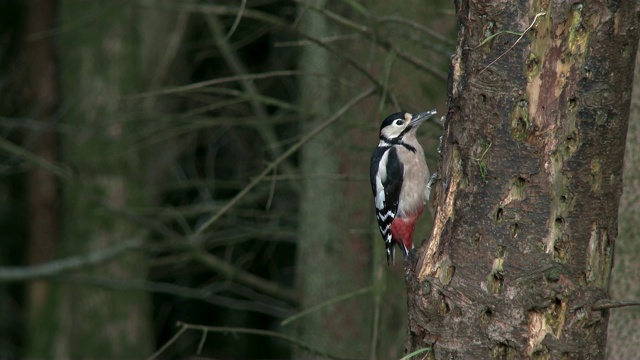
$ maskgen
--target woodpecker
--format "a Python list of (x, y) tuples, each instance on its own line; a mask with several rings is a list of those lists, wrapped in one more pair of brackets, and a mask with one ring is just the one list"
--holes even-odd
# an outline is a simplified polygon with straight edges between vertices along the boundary
[(417, 221), (422, 213), (430, 192), (429, 172), (425, 159), (424, 152), (416, 137), (418, 126), (433, 116), (437, 112), (433, 110), (414, 115), (406, 112), (397, 112), (387, 117), (381, 124), (379, 135), (380, 140), (372, 155), (370, 170), (370, 179), (375, 201), (376, 215), (380, 231), (385, 242), (388, 265), (395, 262), (395, 243), (401, 248), (406, 259), (413, 246), (413, 235)]

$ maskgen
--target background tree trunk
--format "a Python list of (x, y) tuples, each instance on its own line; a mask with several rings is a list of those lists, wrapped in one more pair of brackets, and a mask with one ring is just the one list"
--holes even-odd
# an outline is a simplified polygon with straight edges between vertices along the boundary
[[(74, 169), (74, 177), (64, 182), (64, 211), (63, 228), (58, 255), (65, 256), (96, 251), (119, 242), (146, 237), (146, 233), (110, 212), (101, 202), (118, 209), (134, 209), (150, 202), (145, 183), (145, 157), (130, 140), (137, 123), (131, 119), (131, 109), (120, 97), (139, 90), (143, 78), (140, 66), (141, 50), (138, 43), (140, 18), (138, 5), (130, 2), (88, 3), (83, 1), (67, 0), (60, 3), (61, 28), (66, 29), (60, 36), (61, 80), (68, 110), (63, 119), (63, 160)], [(151, 352), (150, 332), (148, 315), (149, 295), (143, 292), (116, 292), (91, 286), (92, 282), (108, 277), (119, 279), (144, 279), (146, 271), (145, 255), (132, 252), (105, 266), (86, 271), (69, 279), (76, 283), (57, 286), (46, 313), (40, 314), (40, 318), (29, 337), (32, 341), (27, 357), (48, 358), (143, 358)]]
[[(640, 166), (640, 105), (640, 57), (636, 56), (636, 61), (631, 112), (626, 145), (623, 183), (624, 187), (620, 203), (619, 215), (619, 234), (616, 245), (611, 283), (611, 298), (618, 300), (635, 300), (640, 299), (640, 262), (640, 228), (637, 223), (640, 218)], [(633, 359), (640, 353), (640, 307), (628, 307), (613, 310), (610, 317), (607, 349), (608, 359)]]
[[(449, 108), (439, 164), (440, 178), (435, 190), (436, 219), (430, 242), (421, 247), (408, 272), (409, 310), (409, 333), (407, 351), (428, 347), (431, 358), (559, 358), (596, 359), (604, 357), (608, 316), (608, 310), (591, 311), (592, 304), (607, 298), (614, 240), (617, 236), (617, 210), (622, 188), (622, 161), (628, 119), (632, 77), (638, 39), (638, 6), (637, 2), (576, 3), (563, 1), (527, 2), (457, 1), (458, 49), (453, 61)], [(527, 32), (522, 37), (504, 32)]]
[[(342, 165), (349, 160), (335, 144), (344, 127), (338, 124), (328, 128), (304, 146), (301, 155), (301, 173), (305, 175), (300, 200), (299, 240), (297, 250), (297, 276), (299, 289), (302, 295), (301, 307), (305, 309), (323, 302), (368, 286), (370, 282), (370, 248), (365, 245), (365, 239), (362, 234), (352, 235), (345, 231), (350, 222), (349, 202), (353, 200), (345, 191), (342, 182), (330, 179), (332, 175), (339, 174)], [(368, 356), (371, 321), (371, 305), (370, 296), (362, 296), (319, 310), (300, 320), (299, 331), (301, 340), (329, 353), (348, 357), (363, 358)], [(306, 74), (300, 77), (301, 104), (314, 115), (304, 122), (302, 134), (310, 132), (332, 115), (341, 105), (341, 99), (336, 96), (336, 85), (330, 76), (337, 71), (338, 62), (332, 55), (320, 46), (314, 44), (303, 47), (298, 68)], [(318, 39), (327, 38), (335, 33), (331, 21), (321, 14), (308, 9), (306, 5), (300, 5), (301, 17), (300, 28), (303, 33), (314, 34)], [(314, 6), (326, 7), (326, 0), (313, 1)], [(297, 358), (305, 354), (297, 354)]]
[[(33, 0), (28, 2), (26, 35), (28, 39), (25, 44), (24, 55), (26, 67), (25, 71), (26, 79), (23, 94), (26, 104), (25, 108), (33, 110), (27, 117), (41, 123), (42, 130), (31, 135), (25, 141), (35, 155), (52, 164), (58, 161), (58, 135), (56, 131), (56, 113), (58, 109), (60, 89), (57, 74), (57, 61), (54, 38), (42, 35), (54, 27), (56, 4), (55, 0), (41, 1)], [(41, 264), (53, 259), (59, 234), (59, 225), (60, 208), (58, 179), (54, 173), (41, 167), (34, 167), (27, 175), (27, 184), (29, 231), (28, 264)], [(37, 319), (44, 309), (44, 304), (48, 291), (48, 284), (43, 281), (34, 281), (29, 286), (30, 314)]]
[[(395, 52), (360, 40), (356, 42), (347, 40), (352, 29), (321, 12), (326, 11), (367, 24), (382, 38), (390, 35), (393, 45), (409, 50), (415, 57), (422, 53), (420, 43), (409, 39), (407, 28), (420, 27), (419, 23), (434, 24), (441, 34), (452, 33), (452, 23), (442, 16), (451, 4), (446, 1), (435, 1), (429, 7), (410, 3), (369, 2), (364, 13), (355, 8), (318, 1), (300, 6), (300, 32), (327, 43), (342, 56), (316, 45), (304, 44), (299, 62), (299, 69), (308, 75), (301, 76), (300, 88), (303, 107), (312, 111), (315, 118), (306, 123), (302, 133), (308, 133), (348, 101), (370, 86), (380, 86), (376, 95), (360, 102), (337, 122), (303, 148), (300, 172), (305, 176), (301, 194), (297, 272), (297, 278), (303, 300), (300, 306), (304, 309), (346, 294), (360, 293), (299, 320), (299, 330), (303, 340), (329, 353), (352, 358), (388, 359), (400, 357), (403, 349), (406, 307), (401, 254), (394, 266), (387, 266), (383, 243), (375, 220), (373, 199), (368, 178), (370, 155), (377, 144), (379, 124), (388, 114), (402, 110), (418, 112), (434, 108), (443, 103), (444, 83), (429, 73), (416, 71), (416, 67), (402, 61)], [(420, 129), (430, 165), (435, 164), (437, 138), (442, 129), (437, 124), (429, 123)], [(435, 69), (446, 67), (449, 54), (444, 35), (431, 44), (445, 54), (441, 59), (425, 51)], [(414, 239), (419, 245), (430, 226), (430, 216), (425, 214)], [(360, 69), (345, 60), (352, 60)]]

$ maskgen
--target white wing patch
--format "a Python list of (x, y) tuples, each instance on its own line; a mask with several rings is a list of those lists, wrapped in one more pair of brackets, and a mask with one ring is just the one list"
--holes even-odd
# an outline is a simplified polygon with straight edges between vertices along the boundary
[(376, 204), (376, 208), (379, 210), (384, 208), (385, 202), (385, 194), (383, 184), (387, 177), (387, 173), (386, 169), (387, 165), (389, 150), (387, 149), (382, 156), (378, 167), (378, 171), (375, 178), (376, 184), (376, 196), (375, 200)]
[[(385, 200), (385, 192), (383, 191), (379, 191), (376, 196), (375, 200), (377, 209), (380, 210), (384, 208)], [(376, 177), (376, 182), (378, 182), (377, 179)]]

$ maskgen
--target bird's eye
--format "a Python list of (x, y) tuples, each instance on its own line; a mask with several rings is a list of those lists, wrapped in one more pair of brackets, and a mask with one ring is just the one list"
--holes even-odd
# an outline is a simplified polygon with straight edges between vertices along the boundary
[(404, 121), (402, 120), (397, 120), (393, 123), (397, 126), (402, 126), (404, 123)]

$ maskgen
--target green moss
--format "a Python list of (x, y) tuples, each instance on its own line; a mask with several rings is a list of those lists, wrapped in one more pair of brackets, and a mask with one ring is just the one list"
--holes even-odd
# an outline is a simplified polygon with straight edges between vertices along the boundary
[(544, 313), (545, 322), (551, 329), (554, 334), (558, 334), (559, 327), (561, 326), (564, 314), (563, 315), (561, 309), (558, 309), (554, 304)]
[(511, 117), (511, 126), (513, 137), (517, 140), (523, 141), (527, 139), (528, 131), (531, 125), (529, 117), (529, 103), (527, 99), (520, 99), (516, 104), (513, 110)]
[(546, 272), (545, 275), (545, 279), (548, 281), (553, 282), (557, 282), (560, 278), (560, 271), (559, 269), (554, 267)]
[(529, 78), (533, 78), (538, 77), (541, 71), (541, 66), (540, 61), (538, 55), (534, 52), (532, 51), (526, 61), (526, 65), (527, 75)]
[(455, 272), (455, 268), (453, 265), (452, 261), (447, 257), (441, 261), (439, 269), (439, 274), (438, 272), (440, 282), (444, 285), (448, 285), (450, 283)]
[(579, 3), (574, 5), (569, 19), (567, 20), (569, 33), (567, 43), (567, 51), (564, 55), (568, 57), (577, 56), (582, 57), (585, 53), (587, 45), (589, 34), (583, 23), (583, 17), (582, 15), (583, 5)]

